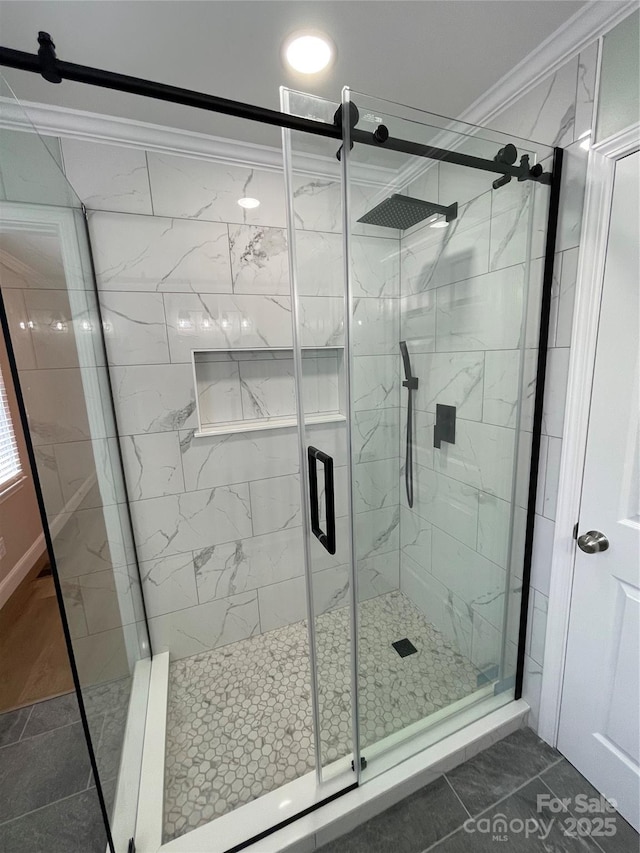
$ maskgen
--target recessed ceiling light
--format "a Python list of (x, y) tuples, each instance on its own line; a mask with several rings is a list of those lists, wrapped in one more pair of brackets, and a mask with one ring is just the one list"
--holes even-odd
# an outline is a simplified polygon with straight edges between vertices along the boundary
[(252, 209), (256, 208), (260, 205), (260, 201), (254, 198), (249, 197), (245, 197), (238, 200), (238, 205), (246, 209)]
[(440, 219), (435, 221), (430, 224), (430, 227), (435, 228), (442, 228), (447, 227), (449, 223), (444, 219)]
[(320, 72), (328, 66), (334, 56), (334, 50), (331, 40), (325, 35), (321, 33), (308, 31), (295, 33), (286, 40), (283, 52), (286, 63), (294, 70), (304, 74), (312, 74)]

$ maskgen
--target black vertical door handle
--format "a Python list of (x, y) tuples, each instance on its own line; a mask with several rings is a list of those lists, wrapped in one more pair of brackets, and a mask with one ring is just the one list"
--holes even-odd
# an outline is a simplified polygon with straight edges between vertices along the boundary
[[(308, 458), (310, 505), (312, 532), (328, 552), (333, 555), (336, 551), (335, 520), (334, 478), (333, 467), (333, 458), (313, 446), (308, 446)], [(319, 513), (319, 503), (317, 469), (317, 461), (322, 462), (324, 469), (326, 532), (320, 528)]]

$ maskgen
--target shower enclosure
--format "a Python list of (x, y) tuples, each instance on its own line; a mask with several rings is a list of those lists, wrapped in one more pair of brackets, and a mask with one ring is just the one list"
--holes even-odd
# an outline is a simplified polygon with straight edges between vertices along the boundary
[[(85, 250), (84, 220), (75, 200), (64, 203), (80, 249), (76, 280), (47, 312), (46, 323), (73, 326), (72, 366), (85, 355), (80, 333), (90, 333), (93, 365), (80, 364), (77, 386), (59, 388), (44, 431), (21, 333), (35, 318), (26, 301), (18, 312), (10, 301), (32, 296), (28, 286), (2, 282), (4, 323), (13, 351), (42, 491), (52, 468), (40, 452), (63, 459), (56, 442), (77, 440), (68, 402), (73, 395), (107, 419), (80, 437), (113, 480), (109, 500), (91, 501), (82, 511), (107, 520), (114, 599), (131, 665), (153, 648), (153, 667), (169, 657), (168, 698), (158, 700), (153, 671), (149, 714), (162, 719), (164, 790), (154, 805), (141, 803), (137, 827), (128, 823), (139, 850), (236, 850), (376, 776), (519, 697), (528, 575), (541, 407), (539, 340), (545, 343), (554, 235), (547, 229), (553, 149), (346, 90), (341, 105), (290, 90), (281, 91), (283, 113), (332, 124), (341, 116), (341, 139), (283, 129), (283, 165), (272, 151), (221, 162), (157, 151), (125, 156), (144, 176), (125, 204), (97, 196), (88, 217), (94, 269)], [(79, 567), (75, 575), (57, 565), (69, 623), (79, 600), (69, 581), (78, 575), (93, 534), (78, 526), (78, 541), (49, 544)], [(62, 139), (67, 177), (99, 171), (101, 147)], [(3, 234), (24, 208), (39, 223), (49, 208), (11, 199), (3, 205)], [(144, 760), (157, 746), (148, 721)], [(504, 176), (515, 162), (527, 164), (517, 179)], [(11, 155), (4, 145), (0, 167), (6, 176)], [(124, 835), (114, 833), (114, 851), (122, 853)], [(112, 684), (119, 674), (104, 671), (101, 683)], [(158, 843), (144, 833), (154, 819)]]

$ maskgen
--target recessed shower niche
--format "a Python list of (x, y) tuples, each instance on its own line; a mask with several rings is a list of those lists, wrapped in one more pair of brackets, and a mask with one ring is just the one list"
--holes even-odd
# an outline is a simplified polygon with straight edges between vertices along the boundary
[[(193, 360), (199, 429), (197, 435), (211, 435), (289, 427), (297, 424), (293, 349), (253, 348), (251, 349), (199, 350), (193, 352)], [(342, 347), (324, 347), (320, 348), (302, 348), (303, 405), (307, 421), (313, 423), (328, 423), (346, 420), (342, 405), (344, 397), (344, 351)]]

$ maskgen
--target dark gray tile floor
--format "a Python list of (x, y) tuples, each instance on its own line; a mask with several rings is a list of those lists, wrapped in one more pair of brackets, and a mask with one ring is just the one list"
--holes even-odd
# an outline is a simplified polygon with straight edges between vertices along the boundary
[[(90, 765), (86, 743), (75, 694), (64, 696), (0, 715), (0, 853), (105, 853), (106, 836)], [(106, 795), (112, 796), (114, 785), (105, 785)]]
[[(348, 834), (321, 848), (319, 853), (454, 853), (494, 853), (501, 850), (518, 853), (638, 853), (640, 846), (638, 835), (616, 811), (600, 814), (582, 812), (576, 798), (579, 793), (591, 799), (600, 797), (597, 792), (556, 750), (550, 748), (529, 729), (521, 729)], [(610, 818), (609, 827), (595, 818)], [(570, 798), (568, 807), (562, 805), (565, 798)]]

